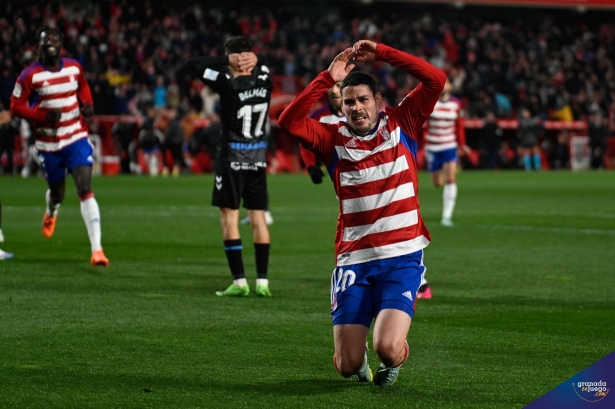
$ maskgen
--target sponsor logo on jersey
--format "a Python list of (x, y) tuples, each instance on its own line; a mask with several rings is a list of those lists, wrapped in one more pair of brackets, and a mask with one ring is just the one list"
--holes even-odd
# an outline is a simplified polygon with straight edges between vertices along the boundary
[(262, 75), (258, 75), (258, 78), (264, 81), (268, 78), (268, 75), (266, 74)]
[(21, 95), (22, 91), (22, 87), (20, 83), (16, 83), (13, 92), (13, 96), (17, 98), (19, 98)]
[(266, 162), (247, 163), (235, 162), (231, 162), (230, 165), (231, 169), (236, 170), (234, 171), (245, 170), (257, 170), (258, 168), (265, 167), (267, 166)]
[(265, 140), (260, 142), (251, 144), (250, 143), (246, 143), (232, 142), (231, 145), (231, 149), (234, 150), (256, 150), (263, 149), (267, 148), (268, 144)]
[(412, 301), (413, 301), (412, 292), (410, 291), (405, 291), (407, 292), (403, 292), (402, 295), (403, 296), (407, 298)]
[(255, 98), (253, 97), (266, 98), (267, 96), (267, 90), (264, 88), (260, 88), (256, 89), (253, 89), (249, 90), (239, 93), (239, 97), (241, 101), (245, 101), (246, 99)]

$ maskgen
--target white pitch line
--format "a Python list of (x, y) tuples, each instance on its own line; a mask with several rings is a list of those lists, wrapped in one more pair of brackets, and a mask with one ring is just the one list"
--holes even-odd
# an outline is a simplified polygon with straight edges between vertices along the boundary
[(481, 228), (487, 228), (507, 230), (526, 231), (536, 231), (540, 232), (561, 233), (588, 234), (594, 234), (615, 235), (615, 230), (597, 229), (568, 228), (548, 227), (532, 226), (512, 225), (474, 225)]

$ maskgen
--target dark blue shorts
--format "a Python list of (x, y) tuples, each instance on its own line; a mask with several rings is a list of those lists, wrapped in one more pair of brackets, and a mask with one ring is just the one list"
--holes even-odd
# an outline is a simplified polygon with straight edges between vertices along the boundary
[(361, 324), (368, 327), (381, 310), (388, 309), (395, 309), (404, 311), (412, 317), (414, 313), (417, 292), (426, 269), (423, 263), (423, 249), (411, 254), (363, 263), (335, 268), (332, 275), (331, 284), (331, 312), (334, 325), (347, 324)]
[(425, 156), (428, 166), (428, 170), (431, 172), (439, 171), (445, 163), (453, 161), (457, 162), (457, 148), (452, 148), (441, 151), (435, 152), (433, 151), (425, 150)]
[(39, 152), (39, 156), (44, 173), (46, 181), (50, 183), (57, 183), (62, 181), (66, 175), (66, 169), (70, 172), (75, 168), (79, 166), (93, 166), (93, 159), (92, 155), (93, 151), (92, 146), (87, 138), (82, 138), (58, 151), (52, 152)]

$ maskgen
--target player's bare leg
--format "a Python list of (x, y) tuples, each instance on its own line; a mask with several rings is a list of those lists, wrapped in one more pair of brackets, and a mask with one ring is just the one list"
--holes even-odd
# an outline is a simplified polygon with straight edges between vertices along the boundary
[(63, 179), (59, 182), (49, 182), (48, 185), (49, 188), (46, 193), (46, 208), (42, 224), (42, 234), (46, 237), (50, 237), (54, 234), (57, 218), (57, 216), (60, 205), (64, 198), (65, 192), (65, 179)]
[(354, 376), (359, 380), (365, 382), (370, 382), (372, 378), (371, 370), (367, 364), (366, 348), (366, 344), (369, 328), (360, 324), (342, 324), (333, 326), (334, 336), (335, 353), (333, 360), (336, 369), (343, 377), (348, 378)]
[(442, 187), (444, 183), (444, 177), (442, 169), (441, 169), (437, 171), (431, 172), (431, 176), (433, 184), (436, 187)]
[(253, 240), (255, 253), (257, 273), (256, 288), (256, 292), (257, 296), (266, 297), (272, 297), (268, 284), (268, 265), (270, 246), (270, 237), (266, 218), (264, 210), (248, 210), (248, 215), (253, 232)]
[(452, 217), (456, 201), (457, 195), (456, 172), (457, 165), (455, 161), (450, 161), (443, 164), (443, 171), (445, 182), (443, 192), (443, 208), (441, 224), (444, 226), (451, 227), (453, 226)]
[(386, 387), (392, 385), (397, 379), (401, 365), (404, 363), (408, 356), (409, 350), (408, 345), (406, 340), (411, 323), (411, 317), (404, 311), (393, 309), (385, 309), (380, 312), (376, 318), (374, 326), (373, 337), (373, 343), (375, 351), (382, 363), (379, 367), (374, 377), (374, 383), (379, 386)]
[(101, 229), (100, 212), (98, 204), (91, 190), (91, 182), (92, 166), (77, 166), (71, 171), (80, 201), (80, 207), (82, 216), (86, 226), (91, 245), (91, 264), (95, 266), (107, 266), (110, 262), (104, 254), (101, 242)]
[(227, 259), (233, 278), (233, 282), (225, 291), (216, 291), (216, 295), (221, 296), (234, 296), (245, 297), (249, 296), (250, 290), (246, 280), (242, 257), (242, 245), (238, 226), (239, 220), (239, 209), (235, 209), (220, 207), (220, 221), (224, 243), (224, 248)]

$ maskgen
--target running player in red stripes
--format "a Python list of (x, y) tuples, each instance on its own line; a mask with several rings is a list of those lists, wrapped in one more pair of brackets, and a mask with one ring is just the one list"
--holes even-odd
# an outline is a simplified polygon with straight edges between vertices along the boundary
[(103, 251), (101, 240), (100, 211), (90, 187), (93, 162), (92, 147), (88, 139), (88, 128), (83, 117), (90, 117), (94, 113), (92, 96), (81, 66), (78, 62), (72, 59), (60, 57), (62, 42), (62, 34), (57, 28), (46, 26), (38, 30), (36, 36), (39, 46), (41, 58), (23, 70), (16, 83), (11, 99), (10, 111), (13, 115), (33, 122), (36, 129), (36, 145), (49, 189), (46, 193), (46, 209), (43, 221), (42, 232), (45, 237), (51, 237), (55, 229), (58, 211), (65, 194), (65, 181), (66, 171), (72, 174), (81, 203), (81, 211), (88, 233), (92, 252), (90, 261), (93, 266), (107, 266), (109, 262)]
[[(423, 250), (432, 239), (420, 215), (418, 198), (417, 139), (443, 88), (446, 78), (443, 72), (423, 60), (382, 44), (361, 40), (335, 57), (328, 70), (321, 72), (279, 117), (279, 125), (297, 138), (304, 147), (316, 152), (322, 158), (333, 181), (340, 206), (336, 239), (336, 263), (331, 282), (331, 310), (334, 328), (334, 366), (341, 375), (384, 387), (392, 385), (396, 380), (401, 366), (407, 358), (409, 349), (406, 339), (414, 312), (417, 292), (424, 272)], [(363, 72), (352, 72), (354, 60), (371, 63), (381, 61), (403, 70), (421, 82), (399, 105), (380, 112), (382, 97), (372, 76)], [(337, 82), (341, 82), (342, 109), (348, 122), (326, 124), (305, 117), (323, 94)], [(373, 377), (367, 361), (366, 341), (373, 320), (373, 347), (382, 363)]]

